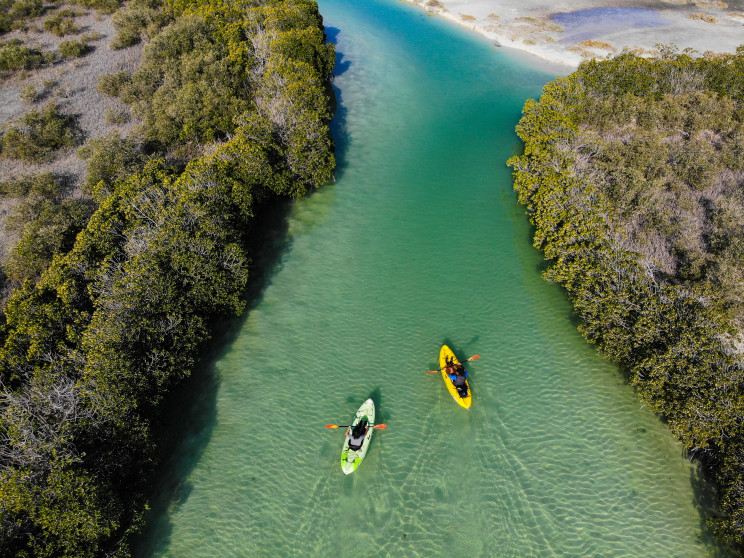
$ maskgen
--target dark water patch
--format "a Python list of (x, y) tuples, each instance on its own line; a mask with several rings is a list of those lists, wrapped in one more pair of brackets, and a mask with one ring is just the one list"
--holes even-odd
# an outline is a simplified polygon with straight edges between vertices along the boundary
[[(341, 178), (345, 169), (348, 165), (346, 158), (346, 154), (350, 140), (348, 132), (347, 121), (348, 110), (344, 105), (341, 89), (332, 84), (331, 89), (334, 105), (334, 117), (331, 123), (331, 131), (334, 143), (334, 154), (336, 161), (336, 168), (334, 172), (334, 181)], [(335, 27), (326, 27), (325, 31), (328, 41), (334, 45), (336, 49), (333, 79), (341, 76), (348, 71), (352, 62), (344, 57), (344, 53), (339, 50), (338, 40), (341, 30)]]

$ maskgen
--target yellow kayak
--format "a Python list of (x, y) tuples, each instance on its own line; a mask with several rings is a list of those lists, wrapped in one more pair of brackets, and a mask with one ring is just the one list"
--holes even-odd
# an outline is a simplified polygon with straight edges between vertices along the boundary
[(466, 378), (467, 393), (467, 397), (461, 397), (452, 381), (444, 368), (446, 365), (446, 359), (453, 357), (455, 363), (459, 362), (457, 358), (452, 351), (447, 345), (443, 345), (440, 351), (439, 362), (443, 379), (448, 390), (458, 404), (467, 409), (469, 409), (472, 403), (472, 392), (468, 381)]

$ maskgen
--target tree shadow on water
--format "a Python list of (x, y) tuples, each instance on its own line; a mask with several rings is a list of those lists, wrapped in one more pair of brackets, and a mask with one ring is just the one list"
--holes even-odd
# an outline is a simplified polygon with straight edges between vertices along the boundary
[(700, 541), (704, 546), (707, 553), (712, 558), (732, 558), (738, 555), (730, 549), (725, 548), (716, 538), (715, 534), (712, 529), (707, 520), (715, 514), (718, 509), (718, 503), (716, 497), (715, 490), (711, 482), (706, 478), (705, 469), (700, 462), (695, 462), (690, 474), (690, 481), (694, 497), (694, 505), (700, 515)]
[(288, 217), (292, 206), (291, 202), (281, 202), (258, 209), (250, 230), (246, 232), (251, 260), (251, 275), (245, 292), (246, 312), (240, 317), (226, 318), (211, 324), (212, 337), (207, 343), (191, 375), (171, 391), (164, 403), (158, 423), (153, 425), (154, 436), (158, 444), (158, 467), (153, 477), (149, 511), (145, 515), (145, 523), (141, 532), (130, 540), (133, 556), (146, 557), (166, 551), (170, 543), (173, 530), (172, 515), (189, 499), (194, 487), (190, 477), (212, 437), (217, 417), (217, 394), (221, 383), (216, 365), (230, 350), (250, 312), (260, 303), (271, 280), (281, 269), (281, 259), (288, 247)]
[(169, 545), (173, 528), (170, 515), (187, 501), (193, 489), (193, 485), (189, 480), (190, 475), (208, 444), (216, 421), (216, 396), (220, 381), (213, 363), (209, 363), (206, 358), (191, 375), (179, 385), (167, 400), (161, 421), (157, 428), (160, 441), (159, 466), (154, 479), (149, 503), (150, 509), (145, 515), (145, 525), (142, 531), (132, 542), (133, 555), (143, 557), (164, 551)]
[(334, 154), (336, 159), (336, 168), (334, 174), (335, 179), (340, 179), (348, 165), (346, 157), (350, 137), (347, 126), (347, 119), (348, 109), (344, 106), (342, 92), (340, 88), (335, 84), (335, 79), (345, 73), (351, 65), (351, 61), (344, 59), (344, 54), (338, 50), (338, 45), (337, 43), (340, 30), (333, 27), (327, 27), (325, 31), (328, 41), (332, 43), (336, 46), (336, 56), (333, 77), (334, 81), (331, 85), (332, 92), (334, 99), (334, 117), (330, 126), (335, 148)]

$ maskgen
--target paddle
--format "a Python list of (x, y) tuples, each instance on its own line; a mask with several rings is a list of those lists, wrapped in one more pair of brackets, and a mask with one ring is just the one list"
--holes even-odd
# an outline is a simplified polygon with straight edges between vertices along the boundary
[[(479, 355), (475, 355), (461, 362), (468, 362), (468, 361), (480, 358), (480, 356)], [(441, 371), (442, 370), (447, 367), (443, 367), (442, 368), (435, 370), (426, 372), (428, 373), (426, 374), (434, 374)]]
[[(347, 428), (351, 426), (349, 425), (341, 425), (329, 424), (324, 427), (329, 428)], [(384, 429), (388, 426), (385, 424), (378, 424), (373, 426), (374, 429)]]

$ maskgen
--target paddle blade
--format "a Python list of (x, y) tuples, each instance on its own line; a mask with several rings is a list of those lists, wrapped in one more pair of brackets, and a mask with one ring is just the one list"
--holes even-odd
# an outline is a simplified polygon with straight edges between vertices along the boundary
[(439, 370), (435, 370), (431, 371), (428, 371), (427, 374), (434, 374), (439, 372)]
[(471, 357), (466, 360), (468, 361), (480, 358), (480, 355), (475, 355)]
[(329, 424), (324, 427), (329, 428), (338, 428), (341, 426), (333, 424)]
[(372, 427), (375, 429), (384, 429), (388, 426), (385, 424), (379, 424)]

